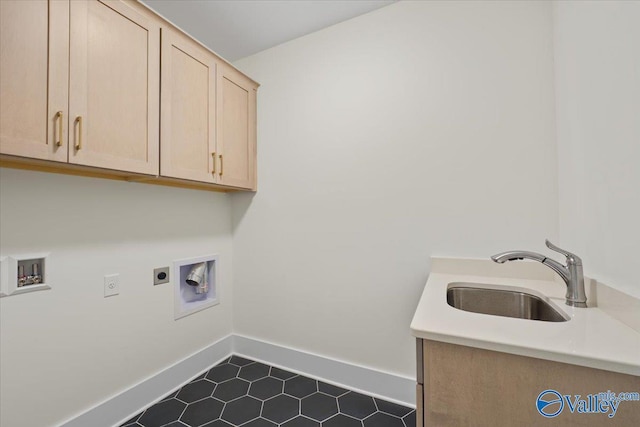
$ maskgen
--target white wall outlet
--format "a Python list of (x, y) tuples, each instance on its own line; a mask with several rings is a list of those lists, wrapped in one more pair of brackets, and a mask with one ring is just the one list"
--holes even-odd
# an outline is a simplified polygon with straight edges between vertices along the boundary
[(104, 297), (107, 297), (119, 294), (119, 274), (104, 275)]

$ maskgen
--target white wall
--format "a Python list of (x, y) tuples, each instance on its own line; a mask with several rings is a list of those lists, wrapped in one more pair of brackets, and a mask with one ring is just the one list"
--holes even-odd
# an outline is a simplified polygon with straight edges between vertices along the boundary
[[(0, 298), (1, 339), (0, 344), (0, 426), (35, 427), (55, 425), (205, 347), (231, 332), (231, 308), (232, 254), (230, 204), (227, 195), (149, 185), (4, 169), (0, 169), (0, 241), (3, 255), (37, 252), (51, 252), (46, 272), (53, 290)], [(221, 267), (221, 304), (174, 322), (172, 289), (170, 284), (152, 286), (152, 268), (171, 265), (173, 259), (219, 252)], [(120, 295), (103, 299), (103, 275), (120, 272)]]
[(640, 234), (640, 2), (623, 1), (593, 2), (571, 2), (558, 2), (554, 7), (554, 34), (560, 194), (560, 235), (562, 244), (583, 256), (586, 274), (630, 294), (640, 297), (640, 280), (637, 271)]
[[(640, 286), (634, 270), (640, 217), (640, 85), (637, 74), (640, 69), (640, 2), (564, 2), (554, 6), (544, 2), (402, 2), (244, 59), (237, 64), (262, 84), (259, 96), (259, 193), (233, 196), (137, 184), (0, 169), (0, 239), (2, 255), (50, 250), (53, 290), (0, 299), (0, 425), (43, 426), (66, 419), (231, 333), (231, 280), (234, 287), (234, 332), (398, 374), (413, 376), (414, 344), (407, 328), (429, 271), (429, 255), (486, 257), (499, 250), (519, 248), (543, 251), (542, 238), (549, 237), (584, 256), (586, 273), (627, 292), (640, 296)], [(151, 287), (151, 270), (181, 257), (220, 252), (222, 264), (222, 304), (175, 322), (171, 286)], [(102, 298), (102, 275), (120, 272), (122, 293), (114, 298)]]
[(415, 352), (409, 324), (428, 273), (430, 255), (488, 257), (498, 251), (517, 248), (544, 250), (543, 239), (557, 237), (558, 206), (554, 111), (551, 5), (545, 2), (401, 2), (241, 60), (237, 65), (262, 84), (259, 93), (259, 193), (234, 196), (234, 331), (241, 334), (402, 375), (413, 376)]

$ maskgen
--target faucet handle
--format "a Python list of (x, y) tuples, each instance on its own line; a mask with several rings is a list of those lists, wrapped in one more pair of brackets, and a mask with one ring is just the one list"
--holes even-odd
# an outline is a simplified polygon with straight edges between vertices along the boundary
[(565, 256), (567, 260), (567, 264), (582, 265), (582, 261), (580, 257), (566, 250), (560, 248), (552, 243), (546, 238), (545, 243), (548, 248)]

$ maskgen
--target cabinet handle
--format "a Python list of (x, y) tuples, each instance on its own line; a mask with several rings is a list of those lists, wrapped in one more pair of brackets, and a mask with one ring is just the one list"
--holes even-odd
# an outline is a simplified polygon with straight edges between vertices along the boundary
[(213, 167), (212, 174), (214, 174), (215, 176), (216, 170), (216, 152), (212, 152)]
[(78, 125), (78, 136), (77, 141), (75, 147), (76, 150), (80, 150), (82, 147), (82, 118), (81, 116), (77, 116), (75, 120), (75, 121)]
[(55, 144), (55, 145), (59, 147), (62, 146), (63, 142), (63, 113), (62, 111), (58, 111), (55, 115), (55, 119), (57, 123), (58, 127), (58, 139)]
[(221, 155), (223, 154), (219, 155), (220, 163), (220, 170), (219, 174), (222, 178), (223, 172), (223, 155)]

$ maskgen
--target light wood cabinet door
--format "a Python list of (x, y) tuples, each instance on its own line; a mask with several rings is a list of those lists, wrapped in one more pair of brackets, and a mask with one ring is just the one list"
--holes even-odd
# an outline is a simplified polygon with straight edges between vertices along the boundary
[(67, 162), (67, 137), (68, 71), (69, 18), (69, 1), (25, 0), (1, 0), (0, 5), (0, 153), (26, 157)]
[(218, 75), (218, 114), (217, 127), (218, 135), (217, 148), (219, 152), (219, 171), (218, 176), (220, 184), (239, 188), (256, 189), (256, 95), (257, 87), (253, 82), (235, 70), (225, 64), (221, 66)]
[(536, 401), (542, 391), (550, 389), (588, 399), (588, 395), (612, 390), (616, 392), (638, 390), (640, 378), (636, 376), (552, 361), (423, 339), (424, 375), (423, 402), (423, 426), (483, 426), (500, 427), (548, 425), (552, 426), (597, 427), (609, 425), (624, 426), (636, 426), (640, 417), (640, 403), (623, 401), (613, 421), (602, 413), (581, 414), (571, 413), (567, 406), (556, 418), (546, 419), (536, 409)]
[(214, 55), (189, 38), (170, 29), (162, 28), (161, 98), (161, 159), (160, 176), (185, 179), (203, 182), (214, 183), (216, 175), (215, 115), (216, 105), (216, 60)]
[(154, 175), (159, 172), (159, 70), (160, 32), (158, 21), (134, 7), (133, 3), (125, 1), (70, 1), (70, 36), (69, 121), (70, 131), (69, 163)]

